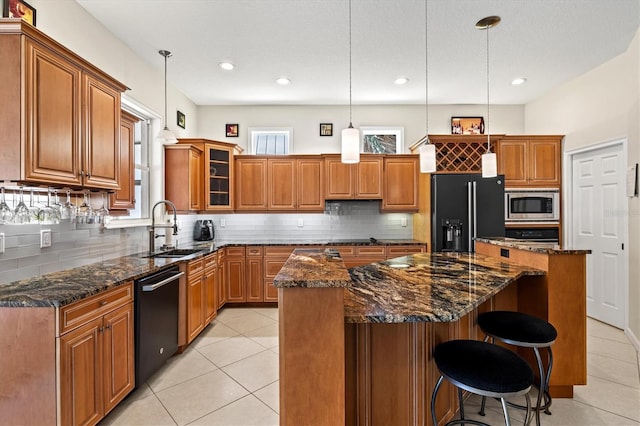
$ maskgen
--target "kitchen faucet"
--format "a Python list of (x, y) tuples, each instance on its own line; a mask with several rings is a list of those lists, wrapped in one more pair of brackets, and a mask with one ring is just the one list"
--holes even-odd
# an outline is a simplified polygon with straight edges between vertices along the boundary
[[(155, 234), (155, 228), (173, 228), (173, 235), (177, 235), (178, 233), (177, 218), (176, 207), (174, 203), (168, 200), (159, 200), (152, 208), (152, 222), (149, 229), (149, 252), (152, 253), (155, 251), (155, 238), (161, 236)], [(154, 214), (155, 208), (160, 204), (166, 204), (172, 207), (173, 211), (173, 225), (167, 225), (163, 224), (157, 225), (155, 223), (155, 218)]]

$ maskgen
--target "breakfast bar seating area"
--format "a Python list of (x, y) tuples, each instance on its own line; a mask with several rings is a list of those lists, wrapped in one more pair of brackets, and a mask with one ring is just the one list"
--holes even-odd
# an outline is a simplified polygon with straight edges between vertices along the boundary
[[(429, 400), (440, 374), (433, 358), (434, 348), (443, 342), (460, 339), (483, 340), (484, 335), (477, 325), (477, 316), (484, 311), (504, 310), (530, 313), (553, 323), (559, 334), (554, 346), (555, 363), (549, 385), (552, 397), (572, 397), (573, 385), (586, 384), (585, 258), (588, 251), (562, 249), (557, 246), (535, 247), (518, 240), (501, 239), (477, 241), (477, 253), (420, 253), (349, 269), (346, 280), (344, 264), (331, 252), (298, 250), (293, 253), (274, 281), (279, 290), (280, 342), (280, 389), (281, 425), (291, 425), (317, 418), (316, 424), (432, 424)], [(438, 425), (452, 420), (459, 407), (456, 388), (444, 382), (434, 403)], [(518, 351), (536, 372), (538, 368), (530, 351)], [(299, 322), (307, 312), (313, 315), (313, 321)], [(308, 346), (299, 344), (302, 335), (307, 342), (324, 342)], [(332, 366), (321, 367), (326, 359), (334, 361)], [(295, 408), (306, 406), (304, 414)], [(288, 303), (293, 297), (298, 303)]]

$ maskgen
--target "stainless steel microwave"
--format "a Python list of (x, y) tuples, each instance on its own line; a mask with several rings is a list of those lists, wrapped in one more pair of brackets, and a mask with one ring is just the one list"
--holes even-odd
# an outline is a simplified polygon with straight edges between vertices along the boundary
[(560, 193), (558, 189), (505, 189), (505, 222), (559, 222), (560, 218)]

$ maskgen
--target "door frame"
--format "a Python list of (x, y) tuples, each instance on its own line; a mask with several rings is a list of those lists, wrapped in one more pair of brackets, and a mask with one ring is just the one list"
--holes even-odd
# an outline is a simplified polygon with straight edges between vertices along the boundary
[[(572, 211), (570, 210), (573, 200), (573, 164), (574, 156), (618, 145), (622, 146), (623, 163), (625, 168), (622, 173), (626, 172), (626, 166), (628, 162), (628, 137), (620, 137), (618, 138), (586, 146), (580, 147), (564, 152), (563, 157), (563, 182), (568, 183), (562, 186), (562, 204), (563, 212)], [(623, 326), (626, 334), (629, 326), (629, 236), (628, 210), (628, 201), (625, 196), (625, 200), (627, 206), (624, 210), (628, 213), (622, 216), (623, 228), (623, 236), (622, 236), (624, 247), (623, 254), (626, 265), (623, 275), (623, 287), (625, 304), (624, 321)], [(563, 213), (563, 240), (566, 246), (573, 246), (575, 239), (573, 233), (573, 217)]]

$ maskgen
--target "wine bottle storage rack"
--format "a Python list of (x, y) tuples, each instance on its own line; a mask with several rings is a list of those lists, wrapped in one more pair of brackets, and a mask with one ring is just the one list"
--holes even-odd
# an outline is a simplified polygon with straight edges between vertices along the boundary
[[(487, 149), (486, 142), (446, 142), (435, 142), (437, 163), (437, 172), (460, 173), (476, 173), (481, 172), (481, 156), (486, 153)], [(495, 153), (495, 143), (491, 143), (491, 151)]]

